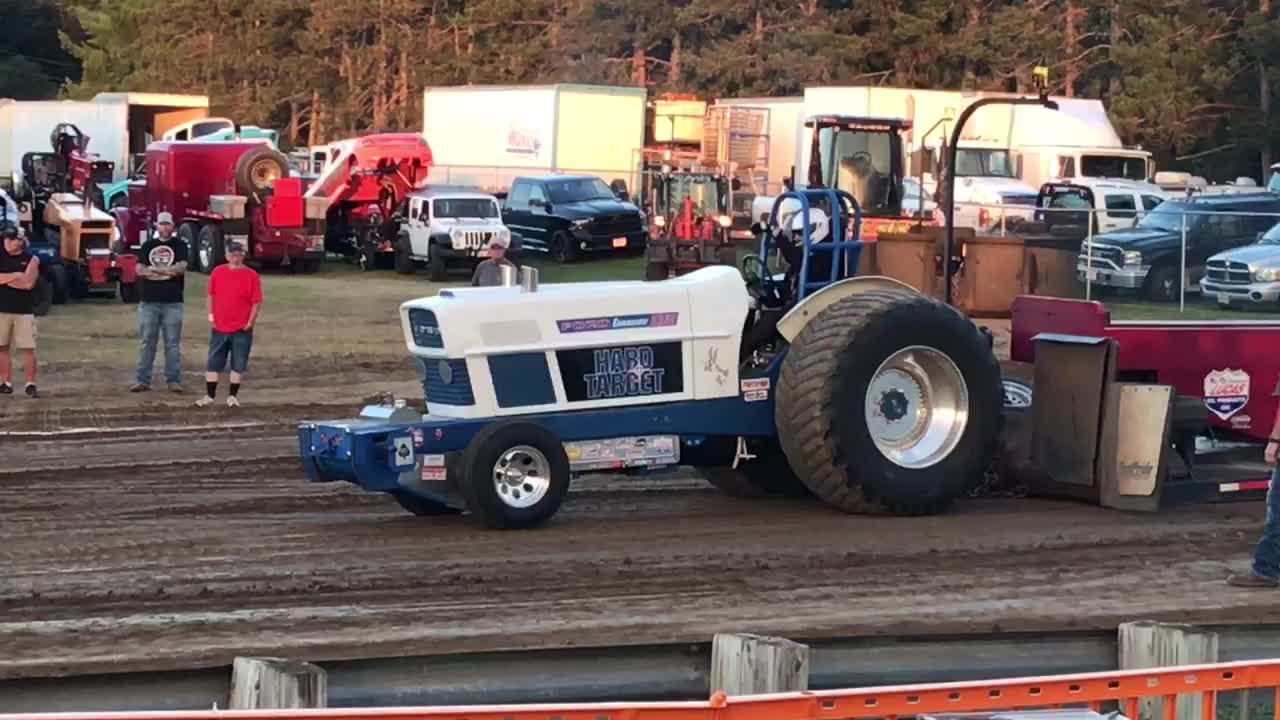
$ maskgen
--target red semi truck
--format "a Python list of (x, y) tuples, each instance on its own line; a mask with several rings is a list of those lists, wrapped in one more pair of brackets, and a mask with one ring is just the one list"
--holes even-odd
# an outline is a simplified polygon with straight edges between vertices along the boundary
[(162, 142), (150, 144), (146, 153), (146, 179), (129, 183), (127, 207), (113, 210), (124, 237), (135, 250), (144, 242), (158, 212), (169, 211), (178, 225), (176, 234), (191, 247), (190, 269), (207, 273), (224, 261), (224, 242), (234, 239), (246, 242), (249, 258), (260, 264), (292, 266), (306, 272), (315, 272), (323, 258), (324, 218), (327, 205), (323, 200), (307, 201), (302, 194), (301, 180), (289, 177), (287, 158), (271, 147), (256, 142)]

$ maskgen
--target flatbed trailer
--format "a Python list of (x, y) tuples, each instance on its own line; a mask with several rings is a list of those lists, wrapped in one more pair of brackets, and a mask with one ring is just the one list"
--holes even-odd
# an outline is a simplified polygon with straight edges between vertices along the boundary
[(1262, 462), (1262, 448), (1272, 429), (1280, 399), (1275, 395), (1280, 374), (1280, 320), (1184, 321), (1114, 321), (1101, 302), (1070, 299), (1020, 296), (1012, 304), (1010, 356), (1014, 362), (1034, 363), (1036, 336), (1043, 333), (1087, 337), (1106, 337), (1117, 341), (1116, 376), (1117, 381), (1170, 385), (1183, 400), (1180, 413), (1185, 421), (1195, 404), (1186, 402), (1190, 397), (1200, 401), (1204, 430), (1196, 446), (1194, 461), (1185, 473), (1172, 472), (1167, 490), (1173, 499), (1206, 501), (1257, 498), (1269, 485), (1269, 469)]

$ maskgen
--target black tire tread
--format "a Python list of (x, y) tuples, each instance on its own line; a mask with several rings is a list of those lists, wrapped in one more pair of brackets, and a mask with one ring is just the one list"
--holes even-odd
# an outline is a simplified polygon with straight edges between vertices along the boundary
[[(498, 529), (520, 529), (534, 527), (547, 521), (555, 514), (568, 492), (569, 486), (569, 462), (562, 445), (556, 437), (543, 427), (534, 423), (513, 420), (493, 422), (481, 429), (468, 444), (462, 456), (460, 476), (457, 483), (458, 490), (468, 511), (491, 528)], [(551, 446), (550, 450), (558, 456), (548, 457), (554, 476), (557, 466), (563, 467), (564, 479), (562, 487), (553, 486), (538, 513), (525, 513), (528, 517), (512, 517), (510, 512), (492, 507), (480, 496), (480, 488), (490, 483), (489, 468), (483, 466), (484, 476), (478, 478), (477, 467), (480, 454), (498, 434), (516, 432), (527, 435), (542, 435)], [(519, 444), (536, 444), (526, 439)]]
[[(824, 502), (846, 512), (856, 513), (917, 515), (939, 512), (954, 498), (922, 498), (908, 502), (888, 502), (872, 494), (856, 480), (856, 469), (842, 462), (834, 427), (837, 414), (835, 381), (841, 377), (850, 341), (882, 314), (909, 306), (917, 313), (945, 313), (970, 326), (977, 342), (983, 342), (976, 325), (952, 308), (922, 295), (904, 290), (882, 290), (847, 297), (830, 306), (809, 322), (796, 338), (782, 366), (778, 383), (775, 416), (780, 444), (800, 479)], [(998, 434), (993, 434), (983, 451), (989, 457), (995, 450)], [(991, 355), (991, 371), (998, 377), (998, 361)]]

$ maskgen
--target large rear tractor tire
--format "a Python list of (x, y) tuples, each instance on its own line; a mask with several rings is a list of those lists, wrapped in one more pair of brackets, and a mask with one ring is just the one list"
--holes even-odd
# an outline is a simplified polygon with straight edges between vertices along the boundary
[(237, 189), (241, 194), (249, 196), (260, 195), (270, 190), (275, 180), (288, 176), (288, 162), (284, 155), (265, 144), (249, 150), (239, 157), (235, 165), (234, 176)]
[(1000, 427), (1003, 394), (1000, 367), (987, 341), (971, 321), (947, 305), (910, 291), (884, 290), (846, 297), (825, 309), (803, 329), (792, 344), (780, 371), (775, 412), (780, 444), (799, 478), (818, 498), (842, 511), (918, 515), (941, 511), (980, 482), (995, 453)]

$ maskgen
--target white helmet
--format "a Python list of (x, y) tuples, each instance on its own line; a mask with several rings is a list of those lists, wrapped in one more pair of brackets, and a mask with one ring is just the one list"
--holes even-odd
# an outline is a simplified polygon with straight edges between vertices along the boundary
[[(828, 237), (830, 230), (830, 220), (827, 214), (821, 209), (811, 207), (809, 211), (809, 222), (810, 242), (815, 243), (823, 241)], [(789, 227), (796, 242), (801, 242), (803, 238), (804, 222), (803, 213), (797, 212), (790, 218)]]

